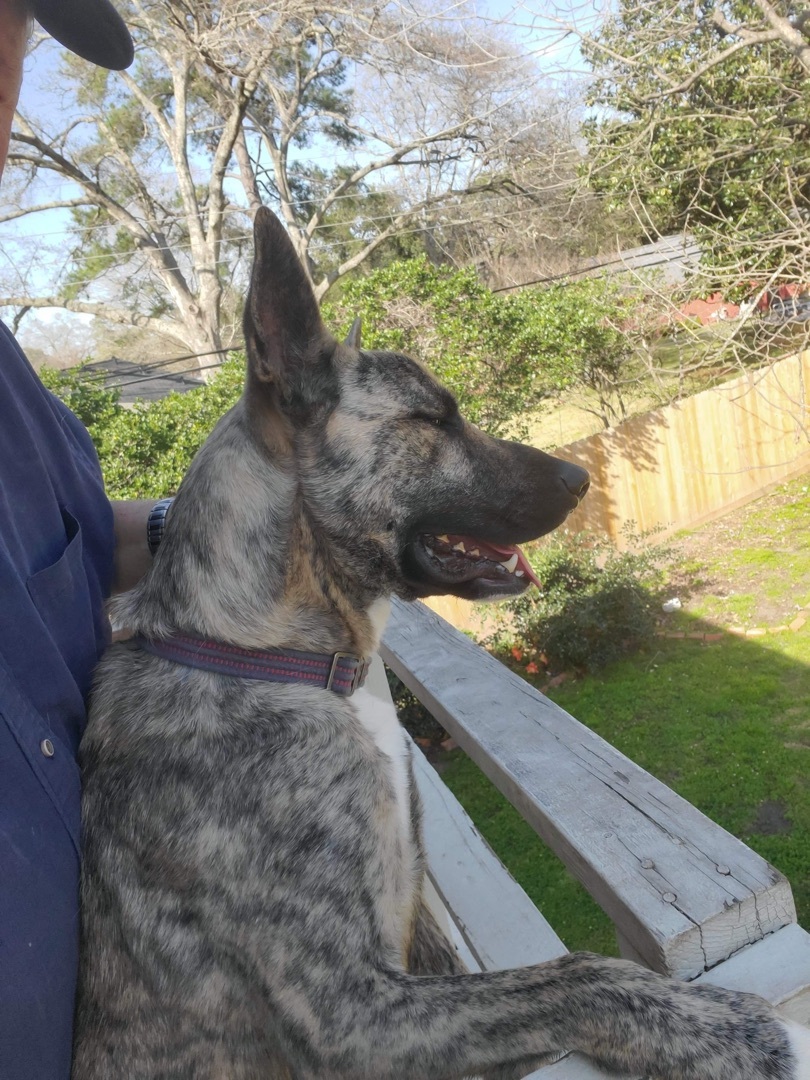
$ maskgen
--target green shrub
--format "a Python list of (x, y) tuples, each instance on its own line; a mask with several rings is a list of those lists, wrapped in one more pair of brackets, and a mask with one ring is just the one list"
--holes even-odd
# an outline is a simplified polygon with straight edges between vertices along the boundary
[(618, 385), (634, 351), (625, 327), (637, 305), (609, 281), (595, 279), (512, 293), (494, 293), (479, 280), (474, 270), (432, 265), (425, 257), (397, 262), (346, 282), (337, 301), (329, 300), (322, 307), (327, 326), (346, 331), (356, 316), (362, 318), (364, 347), (406, 352), (425, 364), (457, 396), (463, 414), (491, 434), (526, 437), (526, 416), (566, 388), (578, 384), (605, 391), (605, 387)]
[(655, 547), (620, 552), (611, 544), (588, 533), (569, 534), (562, 531), (530, 555), (532, 564), (543, 585), (543, 593), (531, 589), (508, 605), (512, 633), (520, 644), (539, 655), (550, 671), (598, 669), (641, 647), (651, 639), (655, 630), (662, 576), (659, 566), (663, 552)]
[(236, 401), (241, 393), (244, 376), (244, 359), (229, 359), (208, 385), (181, 394), (174, 393), (154, 402), (137, 401), (132, 409), (122, 409), (99, 430), (93, 432), (109, 496), (116, 499), (157, 498), (176, 491), (194, 456), (218, 420)]
[(44, 366), (40, 369), (39, 376), (44, 385), (65, 403), (88, 429), (94, 439), (115, 416), (124, 411), (119, 402), (120, 390), (106, 388), (102, 379), (96, 372), (85, 371), (85, 364), (64, 370)]
[(236, 401), (241, 393), (244, 376), (244, 358), (238, 356), (225, 362), (209, 384), (184, 394), (174, 393), (154, 402), (139, 401), (130, 409), (120, 406), (118, 390), (107, 390), (96, 376), (80, 367), (65, 372), (44, 368), (41, 373), (43, 382), (75, 412), (87, 427), (97, 449), (108, 494), (111, 499), (158, 498), (176, 491), (194, 456), (218, 420)]
[(414, 739), (427, 740), (434, 744), (438, 744), (448, 738), (448, 733), (417, 698), (395, 674), (392, 670), (385, 667), (389, 687), (399, 720)]

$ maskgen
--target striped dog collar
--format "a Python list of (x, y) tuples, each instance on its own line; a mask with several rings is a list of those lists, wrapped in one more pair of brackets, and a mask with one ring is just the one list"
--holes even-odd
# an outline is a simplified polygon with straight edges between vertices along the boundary
[(145, 650), (157, 656), (187, 666), (226, 675), (271, 682), (290, 683), (303, 683), (349, 696), (365, 683), (371, 660), (345, 653), (323, 654), (291, 650), (264, 650), (248, 649), (220, 642), (178, 634), (157, 640), (136, 636), (132, 640)]

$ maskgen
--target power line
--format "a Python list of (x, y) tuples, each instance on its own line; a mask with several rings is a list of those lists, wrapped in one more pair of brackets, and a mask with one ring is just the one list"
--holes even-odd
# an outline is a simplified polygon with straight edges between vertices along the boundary
[[(595, 264), (583, 270), (549, 276), (490, 290), (493, 294), (534, 285), (570, 279), (577, 276), (614, 265), (627, 265), (625, 259), (620, 257)], [(196, 353), (189, 353), (140, 366), (146, 373), (189, 359), (195, 359), (212, 355), (225, 354), (242, 350), (243, 346), (233, 346)], [(156, 376), (146, 375), (129, 378), (120, 373), (104, 373), (98, 369), (86, 375), (87, 381), (106, 382), (114, 378), (119, 378), (124, 380), (111, 385), (110, 389), (118, 389), (152, 380)], [(220, 360), (211, 364), (196, 366), (168, 373), (172, 376), (181, 376), (222, 366), (224, 361)], [(672, 258), (662, 258), (644, 264), (643, 269), (671, 263)]]
[[(241, 350), (243, 346), (230, 346), (198, 353), (189, 353), (144, 365), (137, 365), (144, 371), (151, 371), (190, 359), (194, 359), (211, 355), (224, 354)], [(106, 361), (93, 362), (96, 370), (88, 372), (84, 369), (86, 381), (99, 382), (106, 382), (114, 378), (122, 378), (127, 379), (131, 373), (125, 373), (105, 372), (98, 370), (98, 366), (116, 358), (111, 357)], [(113, 387), (128, 385), (127, 381)], [(175, 371), (169, 374), (180, 374)], [(139, 378), (134, 381), (143, 381)]]
[[(182, 376), (223, 366), (224, 361), (218, 361), (213, 363), (185, 369), (181, 371), (168, 373), (173, 376)], [(113, 389), (120, 390), (127, 386), (133, 385), (153, 380), (156, 376), (150, 375), (134, 378), (123, 382), (116, 385)]]
[[(672, 264), (677, 261), (679, 255), (674, 256), (663, 256), (659, 259), (649, 261), (642, 265), (632, 266), (627, 257), (620, 256), (616, 258), (593, 264), (584, 268), (513, 284), (492, 289), (491, 293), (498, 293), (527, 287), (538, 284), (552, 283), (582, 276), (597, 270), (617, 265), (623, 266), (629, 271), (641, 271), (659, 266)], [(688, 254), (684, 248), (683, 255)]]
[[(60, 230), (45, 231), (37, 233), (29, 232), (11, 238), (16, 242), (28, 239), (38, 239), (50, 236), (86, 235), (98, 230), (115, 229), (126, 229), (126, 226), (111, 222), (84, 226), (72, 225)], [(360, 192), (348, 192), (330, 199), (330, 205), (343, 200), (352, 200), (359, 202), (377, 197), (390, 195), (402, 197), (402, 190), (394, 188), (381, 188)], [(307, 207), (318, 208), (322, 200), (315, 198), (290, 200), (285, 204), (296, 208)], [(249, 217), (252, 212), (248, 207), (230, 207), (223, 210), (223, 215), (234, 214)], [(363, 221), (374, 221), (385, 220), (396, 215), (390, 211), (384, 214), (365, 217)], [(173, 250), (179, 247), (188, 247), (188, 244), (169, 244), (164, 246), (156, 245), (152, 246), (151, 250)], [(182, 223), (186, 220), (185, 216), (179, 216), (163, 225), (164, 230), (175, 224)], [(334, 223), (326, 222), (316, 226), (316, 231), (334, 227)], [(204, 214), (197, 218), (201, 226), (205, 228)], [(223, 242), (244, 237), (223, 237)], [(508, 212), (506, 215), (525, 212), (524, 210)], [(421, 207), (411, 212), (420, 213), (423, 208)], [(560, 185), (553, 185), (552, 190), (557, 189)], [(144, 228), (148, 227), (142, 222), (138, 222)], [(31, 211), (41, 213), (46, 211)]]
[[(62, 236), (72, 233), (88, 234), (95, 231), (110, 229), (126, 229), (126, 226), (111, 221), (92, 225), (71, 224), (62, 229), (39, 232), (26, 232), (22, 238), (44, 238), (50, 236)], [(402, 191), (395, 188), (374, 188), (363, 192), (355, 191), (330, 197), (330, 204), (345, 200), (360, 201), (377, 197), (391, 195), (402, 196)], [(297, 208), (308, 207), (317, 207), (323, 200), (316, 198), (289, 199), (286, 204)], [(250, 207), (231, 206), (223, 209), (222, 215), (240, 215), (250, 217), (252, 211)], [(174, 224), (181, 223), (186, 219), (185, 215), (180, 215), (164, 223), (163, 228), (169, 228)], [(205, 228), (206, 211), (199, 214), (197, 219), (200, 225)], [(43, 213), (47, 211), (32, 209), (31, 213)], [(19, 221), (27, 215), (21, 215), (11, 220)], [(69, 209), (69, 207), (53, 207), (52, 209)], [(138, 224), (145, 228), (145, 223), (139, 220)]]
[[(91, 284), (100, 278), (101, 274), (122, 267), (129, 266), (132, 260), (138, 256), (145, 257), (149, 251), (144, 249), (127, 258), (108, 260), (100, 273), (97, 277), (71, 280), (70, 285)], [(354, 244), (360, 245), (374, 240), (373, 235), (367, 242), (361, 237), (349, 237), (344, 241), (331, 241), (318, 240), (317, 250), (327, 252), (341, 249)], [(485, 224), (489, 218), (482, 217), (468, 217), (456, 222), (451, 221), (445, 224), (450, 228), (472, 225)], [(416, 227), (399, 229), (391, 236), (392, 240), (405, 236), (416, 235), (425, 231), (424, 224)], [(188, 243), (180, 243), (152, 249), (179, 252), (190, 251), (192, 246)], [(526, 213), (522, 207), (498, 213), (498, 220), (522, 216)], [(362, 218), (364, 224), (378, 221), (390, 221), (393, 216), (389, 213)], [(235, 242), (252, 239), (253, 233), (245, 233), (226, 238), (223, 242)], [(326, 223), (317, 227), (316, 233), (336, 228), (350, 223)], [(79, 254), (72, 257), (73, 262), (89, 262), (100, 256)], [(216, 260), (216, 266), (230, 266), (232, 261), (228, 259)], [(149, 267), (150, 272), (159, 273), (157, 268)], [(417, 215), (421, 210), (413, 210), (412, 214)]]

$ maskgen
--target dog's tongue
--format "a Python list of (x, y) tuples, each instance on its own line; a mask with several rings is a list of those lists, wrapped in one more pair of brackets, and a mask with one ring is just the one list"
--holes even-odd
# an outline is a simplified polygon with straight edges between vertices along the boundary
[(478, 549), (481, 556), (490, 560), (501, 563), (508, 561), (513, 555), (517, 555), (517, 564), (514, 572), (520, 570), (538, 589), (542, 590), (542, 584), (531, 567), (527, 558), (521, 548), (515, 545), (504, 546), (488, 542), (483, 542), (474, 537), (450, 535), (448, 539), (451, 545), (458, 543), (463, 543), (467, 551)]

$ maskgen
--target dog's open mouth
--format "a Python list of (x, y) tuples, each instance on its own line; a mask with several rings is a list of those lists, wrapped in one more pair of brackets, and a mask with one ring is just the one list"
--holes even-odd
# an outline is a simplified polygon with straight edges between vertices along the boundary
[(436, 535), (422, 534), (408, 547), (425, 589), (424, 596), (436, 591), (438, 587), (468, 599), (492, 599), (519, 594), (533, 583), (540, 589), (541, 585), (522, 550), (517, 545), (499, 545), (468, 536), (451, 534)]

